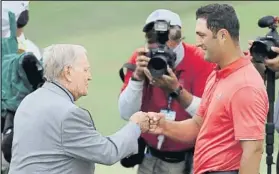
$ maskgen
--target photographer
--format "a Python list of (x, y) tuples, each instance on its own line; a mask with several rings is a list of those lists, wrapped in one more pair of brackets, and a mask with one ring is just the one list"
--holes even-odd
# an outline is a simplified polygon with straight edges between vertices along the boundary
[[(257, 63), (252, 59), (252, 63), (253, 61), (254, 65), (261, 75), (264, 77), (264, 73), (267, 67), (273, 71), (275, 72), (275, 76), (277, 80), (279, 77), (279, 47), (273, 47), (271, 48), (274, 52), (278, 53), (278, 56), (276, 58), (270, 59), (266, 59), (265, 58), (264, 63)], [(277, 100), (275, 104), (274, 113), (274, 122), (276, 131), (279, 133), (279, 100), (277, 97)], [(277, 174), (279, 174), (279, 152), (278, 150), (276, 165), (276, 170)], [(254, 41), (249, 41), (249, 45), (251, 46), (253, 42)]]
[[(266, 66), (276, 72), (276, 78), (278, 79), (279, 75), (278, 77), (279, 65), (279, 47), (273, 47), (272, 50), (277, 53), (278, 53), (278, 56), (276, 58), (268, 60), (265, 61), (265, 66)], [(279, 133), (279, 100), (277, 97), (277, 101), (275, 105), (274, 115), (274, 119), (275, 127), (278, 133)], [(279, 174), (279, 149), (277, 154), (276, 169), (276, 173)]]
[[(213, 69), (213, 64), (204, 61), (202, 50), (196, 47), (182, 41), (181, 22), (180, 17), (175, 13), (168, 10), (160, 9), (151, 13), (148, 17), (143, 29), (147, 42), (147, 48), (141, 48), (134, 52), (128, 62), (136, 66), (134, 72), (130, 70), (126, 73), (124, 84), (121, 90), (118, 103), (120, 114), (123, 119), (128, 120), (130, 115), (138, 111), (151, 112), (160, 112), (167, 113), (170, 119), (179, 121), (189, 119), (195, 114), (196, 110), (200, 103), (200, 98), (204, 90), (206, 80)], [(147, 152), (139, 163), (138, 174), (150, 174), (159, 172), (162, 174), (176, 173), (174, 174), (191, 173), (192, 167), (192, 160), (194, 144), (186, 144), (175, 141), (165, 137), (145, 133), (140, 136), (146, 144)], [(170, 28), (166, 45), (176, 54), (176, 58), (173, 69), (168, 68), (168, 75), (156, 78), (152, 77), (147, 66), (150, 62), (150, 57), (145, 56), (149, 49), (157, 48), (157, 42), (160, 38), (156, 37), (154, 23), (159, 20), (165, 20), (170, 22)], [(140, 151), (144, 153), (144, 148)]]
[[(278, 56), (276, 58), (264, 61), (266, 66), (274, 71), (276, 71), (276, 76), (278, 80), (279, 63), (279, 47), (273, 47), (272, 50), (277, 53), (278, 53)], [(274, 115), (274, 119), (275, 127), (278, 133), (279, 133), (279, 100), (277, 97), (277, 101), (275, 105)], [(276, 169), (276, 173), (279, 174), (279, 149), (277, 154)]]
[[(279, 134), (279, 100), (277, 100), (273, 109), (273, 105), (275, 98), (275, 80), (279, 78), (279, 37), (277, 29), (279, 25), (279, 17), (273, 16), (265, 16), (258, 20), (258, 26), (261, 28), (268, 28), (271, 30), (263, 37), (258, 37), (255, 41), (253, 40), (248, 41), (249, 47), (249, 51), (247, 52), (250, 56), (253, 63), (255, 67), (261, 75), (266, 83), (269, 96), (269, 99), (272, 104), (270, 108), (270, 113), (274, 112), (273, 117), (269, 115), (267, 125), (267, 145), (266, 143), (267, 149), (267, 158), (271, 157), (273, 151), (273, 147), (271, 150), (270, 146), (273, 146), (273, 136), (274, 138), (273, 129), (273, 125), (269, 124), (273, 122), (276, 130)], [(278, 150), (277, 159), (277, 174), (279, 174), (279, 152)], [(273, 161), (268, 159), (268, 169), (270, 169)], [(268, 170), (270, 174), (272, 172)]]

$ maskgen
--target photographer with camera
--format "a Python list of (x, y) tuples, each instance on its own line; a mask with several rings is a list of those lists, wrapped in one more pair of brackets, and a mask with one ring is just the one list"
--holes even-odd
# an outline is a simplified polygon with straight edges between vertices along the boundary
[[(167, 119), (180, 121), (191, 118), (195, 113), (200, 103), (200, 98), (204, 90), (206, 80), (213, 69), (213, 64), (209, 63), (204, 60), (202, 50), (192, 45), (182, 42), (181, 23), (180, 17), (175, 13), (168, 10), (160, 9), (151, 13), (148, 17), (143, 29), (147, 42), (147, 48), (140, 48), (130, 57), (128, 70), (124, 78), (124, 84), (121, 90), (118, 103), (120, 114), (123, 119), (128, 120), (130, 115), (138, 111), (151, 112), (160, 112), (167, 114)], [(165, 174), (174, 173), (176, 174), (191, 173), (194, 143), (188, 144), (175, 141), (161, 135), (158, 136), (147, 133), (143, 133), (139, 142), (141, 149), (137, 157), (133, 156), (122, 160), (122, 165), (126, 167), (132, 167), (139, 163), (138, 174), (149, 174), (156, 173)], [(147, 151), (145, 155), (145, 147)]]
[[(274, 109), (275, 93), (275, 80), (279, 78), (279, 37), (277, 29), (279, 22), (279, 17), (270, 16), (266, 16), (261, 18), (258, 22), (258, 26), (262, 28), (269, 28), (270, 30), (265, 37), (259, 37), (254, 41), (249, 41), (249, 48), (251, 59), (257, 69), (262, 76), (265, 81), (267, 85), (267, 92), (268, 92), (270, 108), (269, 109), (268, 120), (266, 126), (266, 150), (267, 156), (268, 174), (272, 174), (271, 167), (273, 163), (273, 159), (272, 154), (273, 154), (274, 132), (274, 127), (279, 134), (279, 99), (276, 103)], [(276, 168), (277, 174), (279, 174), (279, 152), (278, 150), (277, 158), (277, 162)]]
[[(278, 71), (276, 73), (276, 78), (278, 79), (279, 77), (277, 74), (279, 74), (278, 72), (279, 70), (279, 47), (272, 47), (272, 50), (278, 54), (276, 58), (270, 60), (266, 60), (265, 63), (265, 65), (274, 71)], [(274, 118), (273, 118), (274, 120), (275, 128), (278, 134), (279, 134), (279, 99), (277, 96), (277, 100), (275, 105), (274, 114)], [(279, 174), (279, 149), (277, 153), (276, 168), (276, 174)], [(278, 41), (279, 43), (279, 40)]]

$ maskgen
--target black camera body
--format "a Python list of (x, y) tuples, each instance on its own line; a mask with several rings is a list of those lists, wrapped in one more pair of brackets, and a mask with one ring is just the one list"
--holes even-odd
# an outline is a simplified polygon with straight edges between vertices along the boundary
[(267, 28), (267, 27), (271, 29), (266, 35), (265, 37), (258, 37), (253, 43), (250, 49), (250, 52), (256, 63), (263, 63), (265, 58), (271, 59), (275, 58), (278, 54), (278, 53), (272, 51), (271, 48), (272, 47), (279, 47), (279, 37), (278, 33), (276, 29), (278, 26), (278, 18), (271, 16), (265, 16), (258, 21), (258, 26), (262, 28)]
[(168, 74), (167, 69), (169, 67), (173, 69), (175, 64), (176, 58), (176, 53), (171, 50), (166, 44), (166, 43), (169, 39), (169, 32), (170, 26), (169, 22), (168, 22), (164, 20), (158, 20), (154, 22), (154, 29), (156, 37), (157, 48), (149, 48), (150, 51), (145, 55), (150, 58), (150, 60), (147, 67), (150, 72), (151, 76), (156, 78), (159, 77), (163, 76), (164, 74)]

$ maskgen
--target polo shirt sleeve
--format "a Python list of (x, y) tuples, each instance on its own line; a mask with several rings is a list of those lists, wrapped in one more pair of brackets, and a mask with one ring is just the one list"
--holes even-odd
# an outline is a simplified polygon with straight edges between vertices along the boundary
[[(127, 71), (124, 78), (124, 82), (121, 89), (121, 92), (127, 87), (129, 80), (131, 77), (133, 73), (131, 70), (127, 70)], [(135, 51), (130, 58), (128, 62), (128, 63), (135, 64), (136, 64), (137, 52)]]
[(229, 113), (232, 117), (234, 128), (235, 140), (245, 140), (249, 139), (258, 140), (263, 140), (265, 135), (265, 124), (267, 117), (269, 104), (268, 103), (268, 99), (266, 91), (264, 88), (258, 88), (250, 86), (246, 86), (236, 91), (233, 95), (230, 101)]

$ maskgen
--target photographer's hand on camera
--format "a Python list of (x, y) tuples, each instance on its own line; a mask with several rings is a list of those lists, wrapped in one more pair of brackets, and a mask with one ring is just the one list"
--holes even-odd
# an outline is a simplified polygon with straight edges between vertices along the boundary
[[(260, 73), (261, 74), (263, 74), (265, 70), (265, 66), (266, 66), (275, 72), (278, 72), (279, 70), (279, 55), (275, 58), (274, 59), (270, 59), (266, 58), (264, 61), (264, 63), (256, 63), (253, 58), (252, 56), (252, 61), (254, 64), (256, 68)], [(273, 51), (279, 54), (279, 48), (279, 47), (271, 47), (272, 51)], [(251, 41), (248, 41), (249, 46), (248, 48), (249, 50), (253, 43), (253, 40), (249, 40)]]
[(153, 78), (150, 73), (148, 69), (146, 68), (145, 67), (144, 72), (145, 74), (149, 80), (151, 85), (161, 88), (167, 92), (169, 93), (177, 89), (180, 85), (176, 76), (170, 67), (169, 69), (168, 67), (168, 74), (170, 75), (164, 75), (161, 77), (157, 78)]
[[(271, 59), (266, 58), (263, 63), (256, 62), (252, 56), (251, 60), (253, 63), (255, 67), (261, 75), (263, 78), (264, 80), (265, 74), (266, 67), (267, 67), (274, 71), (275, 73), (276, 71), (276, 79), (278, 79), (279, 77), (279, 56), (275, 57), (277, 58)], [(249, 51), (254, 41), (253, 40), (249, 40), (248, 42), (249, 46), (248, 45), (248, 49)], [(276, 51), (279, 55), (279, 52), (278, 47), (273, 47), (271, 48), (275, 53)]]
[(276, 72), (279, 71), (279, 47), (271, 47), (272, 51), (276, 52), (277, 54), (278, 52), (278, 56), (276, 58), (272, 59), (265, 59), (265, 62), (264, 63), (267, 67)]
[(145, 70), (147, 66), (150, 59), (151, 58), (146, 57), (145, 55), (148, 51), (148, 50), (144, 48), (140, 48), (139, 50), (138, 48), (138, 56), (136, 60), (136, 69), (133, 74), (133, 79), (140, 81), (144, 80), (145, 79), (144, 68)]
[(275, 72), (279, 71), (279, 53), (278, 49), (279, 41), (279, 36), (277, 30), (277, 29), (279, 22), (279, 17), (270, 16), (266, 16), (258, 20), (258, 26), (261, 28), (268, 28), (271, 30), (263, 37), (259, 37), (255, 40), (251, 41), (249, 41), (249, 50), (252, 57), (252, 61), (257, 69), (260, 73), (262, 76), (264, 71), (265, 71), (266, 67), (271, 70)]

